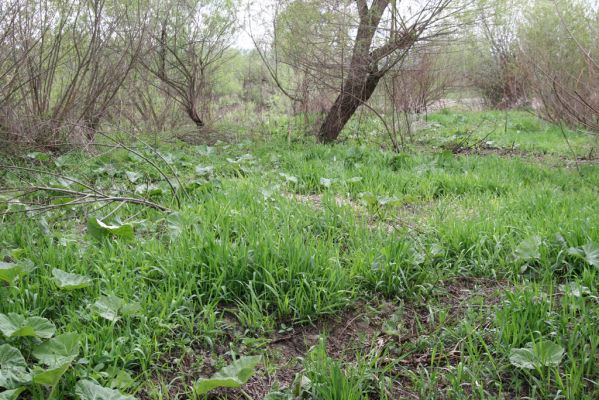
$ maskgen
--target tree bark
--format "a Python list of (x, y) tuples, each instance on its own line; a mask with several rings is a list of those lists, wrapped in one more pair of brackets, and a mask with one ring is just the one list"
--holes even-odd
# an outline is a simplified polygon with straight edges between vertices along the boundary
[(356, 111), (361, 104), (369, 100), (377, 86), (382, 75), (370, 73), (361, 81), (356, 77), (348, 78), (344, 84), (343, 89), (328, 112), (319, 132), (319, 140), (323, 143), (331, 143), (335, 141), (346, 124)]
[(201, 117), (198, 114), (198, 113), (193, 105), (187, 108), (187, 113), (190, 118), (195, 124), (197, 128), (201, 131), (203, 127), (204, 128), (205, 124)]
[(349, 68), (349, 72), (342, 85), (341, 91), (328, 113), (319, 131), (319, 140), (324, 143), (329, 143), (335, 141), (343, 128), (355, 112), (359, 106), (370, 98), (383, 74), (379, 73), (377, 66), (378, 60), (370, 50), (377, 30), (383, 14), (389, 3), (389, 0), (374, 0), (370, 8), (365, 0), (358, 0), (357, 3), (360, 20), (356, 35)]

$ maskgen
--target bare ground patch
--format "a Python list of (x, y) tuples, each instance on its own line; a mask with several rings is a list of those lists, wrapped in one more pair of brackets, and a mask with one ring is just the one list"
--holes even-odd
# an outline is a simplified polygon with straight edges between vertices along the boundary
[[(329, 356), (350, 363), (354, 362), (357, 354), (372, 354), (381, 355), (383, 364), (392, 364), (393, 382), (392, 394), (398, 398), (419, 398), (411, 384), (408, 372), (429, 366), (433, 356), (433, 348), (420, 345), (421, 339), (425, 336), (437, 335), (445, 327), (459, 323), (465, 316), (471, 299), (476, 296), (481, 298), (484, 305), (490, 308), (500, 300), (500, 295), (508, 286), (506, 282), (480, 278), (459, 277), (439, 283), (436, 297), (425, 303), (378, 299), (370, 302), (360, 302), (336, 316), (323, 318), (312, 324), (296, 326), (289, 332), (273, 334), (266, 339), (266, 345), (259, 349), (248, 349), (243, 346), (242, 328), (231, 322), (225, 330), (223, 340), (211, 350), (195, 344), (181, 351), (174, 351), (164, 356), (155, 372), (153, 379), (155, 387), (161, 383), (168, 388), (167, 399), (186, 399), (192, 384), (200, 377), (208, 377), (218, 370), (215, 359), (231, 361), (229, 351), (233, 342), (240, 353), (254, 354), (263, 353), (266, 361), (244, 387), (243, 391), (228, 389), (218, 390), (210, 394), (209, 399), (247, 399), (248, 394), (252, 399), (262, 399), (276, 385), (282, 388), (289, 387), (302, 369), (302, 360), (324, 335)], [(460, 358), (460, 340), (456, 343), (449, 343), (443, 354), (434, 356), (437, 361), (443, 359), (446, 364), (456, 365)], [(441, 325), (432, 318), (428, 305), (434, 303), (448, 310), (448, 316)], [(139, 394), (140, 399), (151, 399), (147, 391)], [(479, 326), (482, 330), (488, 326)]]

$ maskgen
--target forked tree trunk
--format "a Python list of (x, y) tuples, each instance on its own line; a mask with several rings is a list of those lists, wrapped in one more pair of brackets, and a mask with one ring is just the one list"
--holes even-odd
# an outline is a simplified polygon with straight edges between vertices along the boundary
[(365, 0), (358, 0), (357, 3), (360, 20), (353, 48), (348, 74), (342, 85), (341, 91), (326, 116), (318, 134), (320, 142), (329, 143), (335, 141), (343, 128), (355, 112), (359, 106), (370, 98), (383, 74), (379, 73), (377, 65), (379, 61), (370, 50), (375, 35), (383, 14), (389, 4), (389, 0), (373, 0), (370, 9)]
[[(383, 15), (388, 6), (393, 2), (389, 0), (372, 0), (370, 8), (366, 0), (356, 0), (357, 7), (360, 19), (355, 39), (347, 76), (343, 83), (341, 91), (326, 116), (318, 134), (320, 142), (329, 143), (335, 141), (346, 124), (356, 111), (360, 105), (368, 101), (374, 92), (381, 78), (406, 55), (406, 51), (416, 42), (428, 24), (432, 23), (442, 10), (449, 4), (451, 0), (438, 0), (429, 7), (430, 13), (429, 18), (414, 22), (411, 26), (405, 26), (398, 30), (394, 26), (387, 41), (379, 46), (373, 48), (374, 39)], [(385, 61), (383, 67), (379, 66), (380, 61)], [(400, 49), (405, 51), (397, 53)]]
[(194, 122), (196, 126), (200, 131), (204, 128), (205, 124), (203, 120), (199, 115), (194, 106), (191, 106), (187, 108), (187, 113), (190, 119)]
[(343, 86), (343, 89), (328, 112), (319, 132), (319, 140), (324, 143), (330, 143), (335, 141), (348, 121), (354, 114), (360, 105), (369, 100), (377, 86), (381, 77), (377, 74), (367, 74), (361, 79), (355, 76), (347, 79)]

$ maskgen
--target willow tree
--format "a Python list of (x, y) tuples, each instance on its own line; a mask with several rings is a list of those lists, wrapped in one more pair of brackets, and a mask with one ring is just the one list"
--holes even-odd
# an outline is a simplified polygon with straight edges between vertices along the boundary
[(232, 44), (237, 28), (237, 18), (235, 2), (231, 0), (171, 0), (167, 1), (156, 1), (152, 26), (153, 34), (147, 55), (142, 62), (143, 66), (160, 81), (159, 89), (179, 104), (200, 131), (206, 124), (206, 115), (209, 109), (216, 70), (224, 64), (227, 50)]
[(450, 29), (445, 22), (451, 17), (452, 13), (449, 8), (452, 0), (431, 0), (423, 2), (417, 1), (403, 7), (398, 1), (374, 0), (369, 4), (366, 0), (356, 0), (356, 9), (358, 17), (349, 64), (343, 68), (344, 78), (338, 94), (319, 130), (319, 139), (325, 143), (335, 141), (346, 124), (360, 106), (369, 100), (383, 77), (406, 57), (410, 49), (418, 42), (432, 39)]

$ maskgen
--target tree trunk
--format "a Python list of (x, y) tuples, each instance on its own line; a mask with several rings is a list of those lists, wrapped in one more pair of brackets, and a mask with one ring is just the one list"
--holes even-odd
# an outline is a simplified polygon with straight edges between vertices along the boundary
[(338, 137), (346, 124), (356, 111), (361, 104), (369, 100), (377, 86), (381, 76), (374, 73), (364, 73), (365, 77), (352, 76), (348, 77), (343, 86), (343, 89), (328, 112), (324, 121), (320, 128), (318, 137), (321, 142), (326, 143), (334, 142)]
[(319, 140), (324, 143), (329, 143), (335, 141), (346, 124), (360, 105), (370, 98), (383, 74), (379, 73), (377, 64), (380, 58), (375, 55), (375, 51), (370, 51), (372, 43), (383, 14), (389, 3), (389, 0), (373, 0), (370, 9), (365, 0), (361, 0), (357, 3), (360, 20), (356, 35), (349, 68), (349, 73), (344, 80), (340, 93), (328, 113), (319, 131)]
[(195, 124), (199, 131), (201, 131), (203, 127), (204, 128), (205, 124), (201, 117), (198, 114), (194, 106), (190, 106), (192, 107), (187, 108), (187, 113), (189, 117)]

